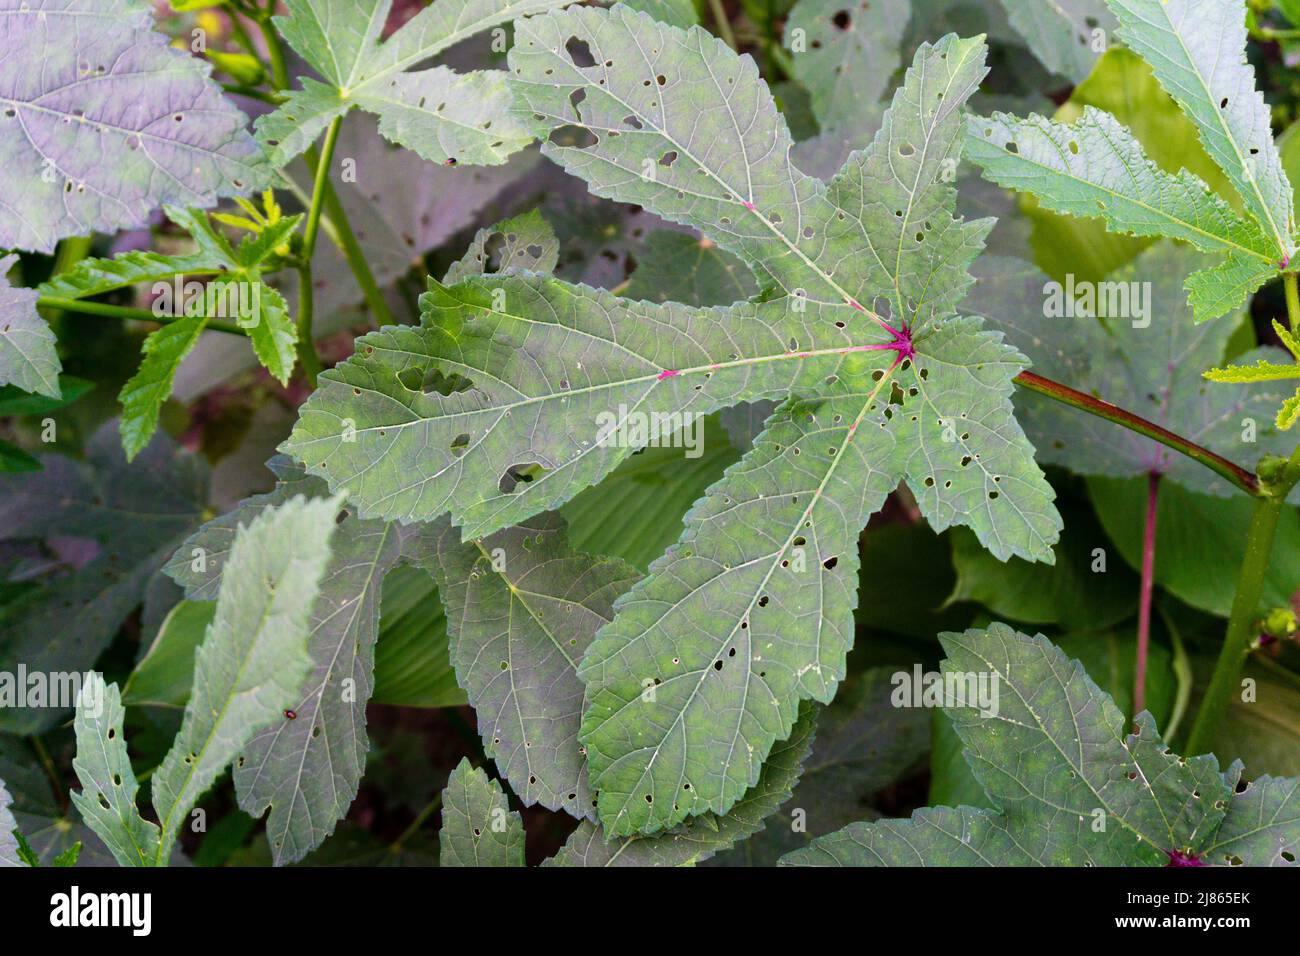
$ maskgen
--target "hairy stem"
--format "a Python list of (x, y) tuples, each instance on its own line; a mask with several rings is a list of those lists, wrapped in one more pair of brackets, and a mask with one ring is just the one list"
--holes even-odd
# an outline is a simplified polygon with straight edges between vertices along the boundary
[(1150, 421), (1102, 400), (1031, 372), (1021, 372), (1013, 381), (1020, 386), (1122, 426), (1175, 450), (1210, 469), (1249, 495), (1259, 497), (1261, 493), (1258, 479), (1254, 474), (1209, 450)]
[[(48, 296), (42, 296), (37, 301), (38, 307), (130, 320), (146, 321), (165, 325), (181, 320), (187, 316), (156, 315), (150, 310), (68, 298)], [(244, 336), (245, 332), (236, 325), (209, 319), (205, 324), (205, 328), (226, 333)]]
[(1160, 474), (1152, 471), (1148, 476), (1148, 491), (1145, 515), (1142, 554), (1139, 610), (1133, 702), (1134, 717), (1145, 709), (1145, 688), (1149, 646), (1156, 543), (1156, 532), (1158, 497)]
[(299, 359), (310, 385), (314, 388), (321, 368), (321, 362), (315, 350), (312, 331), (314, 299), (312, 260), (320, 225), (329, 173), (329, 166), (332, 161), (341, 123), (341, 117), (336, 117), (327, 129), (323, 147), (315, 163), (314, 186), (303, 235), (303, 240), (297, 268), (299, 277), (298, 314), (297, 322)]
[(1189, 755), (1207, 752), (1214, 733), (1225, 717), (1231, 697), (1239, 684), (1240, 674), (1256, 630), (1256, 618), (1279, 520), (1288, 495), (1300, 479), (1300, 447), (1296, 448), (1278, 479), (1269, 486), (1268, 493), (1257, 500), (1248, 533), (1245, 556), (1239, 572), (1236, 591), (1231, 608), (1226, 637), (1208, 687), (1202, 700), (1187, 745)]
[[(347, 217), (346, 212), (327, 176), (324, 182), (324, 202), (331, 228), (328, 233), (345, 257), (377, 325), (395, 324), (396, 320), (387, 304)], [(290, 84), (282, 44), (268, 15), (258, 19), (258, 24), (266, 43), (271, 63), (272, 84), (278, 92), (287, 90)], [(318, 172), (321, 168), (313, 148), (304, 153), (304, 160)]]
[(726, 14), (722, 0), (709, 0), (709, 6), (720, 36), (729, 47), (736, 51), (737, 47), (736, 39)]

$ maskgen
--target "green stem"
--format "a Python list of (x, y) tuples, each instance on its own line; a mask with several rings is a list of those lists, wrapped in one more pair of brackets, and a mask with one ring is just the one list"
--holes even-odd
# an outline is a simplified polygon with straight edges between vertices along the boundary
[(1300, 334), (1300, 289), (1298, 289), (1298, 277), (1296, 272), (1289, 272), (1284, 274), (1283, 281), (1290, 327), (1293, 333)]
[(420, 812), (413, 821), (391, 846), (391, 851), (395, 853), (400, 851), (406, 842), (411, 839), (442, 805), (442, 794), (438, 793)]
[(41, 738), (37, 735), (33, 735), (30, 739), (39, 761), (50, 782), (54, 795), (60, 806), (62, 813), (66, 813), (68, 808), (68, 800), (66, 790), (63, 786), (51, 757)]
[(1211, 740), (1225, 718), (1231, 697), (1238, 688), (1242, 668), (1255, 634), (1257, 614), (1279, 520), (1288, 495), (1300, 478), (1300, 447), (1296, 448), (1277, 482), (1269, 484), (1266, 494), (1258, 499), (1248, 531), (1245, 556), (1239, 572), (1236, 591), (1231, 608), (1226, 637), (1208, 687), (1199, 707), (1186, 749), (1188, 755), (1209, 752)]
[(721, 37), (728, 46), (735, 50), (737, 49), (737, 43), (721, 0), (709, 0), (709, 6)]
[[(167, 324), (178, 321), (187, 316), (156, 315), (150, 310), (68, 298), (48, 296), (42, 296), (37, 301), (38, 307), (68, 311), (100, 316)], [(233, 324), (209, 319), (204, 328), (227, 333), (244, 336), (244, 330)]]
[(223, 83), (222, 87), (225, 92), (254, 99), (273, 105), (279, 105), (284, 102), (284, 98), (278, 95), (244, 85), (232, 83)]
[(256, 21), (266, 43), (271, 64), (271, 74), (272, 82), (277, 91), (288, 90), (290, 83), (283, 49), (278, 35), (271, 20), (270, 13), (268, 12), (256, 20)]
[(299, 278), (298, 313), (297, 323), (299, 359), (310, 385), (314, 388), (322, 366), (314, 345), (313, 328), (314, 293), (312, 271), (312, 262), (328, 185), (329, 171), (338, 137), (342, 118), (337, 116), (328, 126), (323, 147), (315, 161), (315, 176), (311, 201), (306, 220), (297, 270)]
[(1249, 495), (1257, 497), (1261, 496), (1259, 480), (1254, 474), (1209, 450), (1152, 422), (1100, 399), (1030, 372), (1021, 372), (1014, 380), (1015, 384), (1132, 430), (1183, 454), (1218, 474)]

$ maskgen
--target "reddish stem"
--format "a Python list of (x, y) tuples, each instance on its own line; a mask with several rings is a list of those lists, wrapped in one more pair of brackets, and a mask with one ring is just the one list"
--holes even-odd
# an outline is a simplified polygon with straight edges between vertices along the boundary
[(1145, 687), (1149, 644), (1155, 556), (1158, 495), (1160, 474), (1152, 471), (1148, 476), (1148, 493), (1144, 524), (1137, 643), (1133, 705), (1133, 715), (1141, 713), (1145, 705)]

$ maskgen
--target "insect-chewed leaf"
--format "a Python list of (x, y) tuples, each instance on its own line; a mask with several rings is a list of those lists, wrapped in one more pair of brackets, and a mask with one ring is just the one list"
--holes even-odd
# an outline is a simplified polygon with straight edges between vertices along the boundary
[(1293, 866), (1300, 851), (1300, 778), (1280, 778), (1264, 775), (1253, 780), (1241, 791), (1234, 790), (1225, 817), (1205, 855), (1210, 862), (1224, 865)]
[(87, 825), (100, 837), (121, 866), (153, 866), (158, 856), (160, 834), (158, 826), (141, 818), (136, 802), (138, 784), (131, 765), (123, 732), (124, 711), (117, 684), (106, 684), (95, 674), (96, 687), (83, 690), (74, 722), (77, 746), (73, 767), (83, 790), (71, 793), (71, 798)]
[(451, 656), (458, 678), (478, 716), (484, 748), (525, 805), (540, 804), (581, 817), (591, 816), (593, 803), (587, 786), (586, 764), (577, 739), (585, 691), (577, 675), (577, 664), (599, 627), (611, 620), (613, 602), (641, 575), (621, 560), (576, 553), (567, 546), (562, 519), (546, 514), (480, 540), (462, 543), (459, 532), (444, 520), (436, 531), (437, 580), (447, 611)]
[(308, 647), (313, 610), (332, 556), (331, 542), (341, 504), (340, 498), (306, 499), (300, 496), (264, 511), (236, 531), (221, 577), (215, 617), (196, 655), (194, 684), (179, 732), (153, 778), (153, 803), (162, 826), (156, 860), (166, 859), (190, 808), (230, 763), (236, 759), (257, 732), (279, 720), (299, 701), (302, 684), (312, 665)]
[[(583, 660), (590, 705), (583, 726), (602, 823), (612, 836), (650, 833), (705, 811), (724, 812), (754, 784), (771, 744), (791, 731), (800, 699), (832, 696), (851, 642), (858, 532), (901, 479), (907, 479), (932, 525), (968, 522), (994, 553), (1047, 559), (1059, 529), (1051, 494), (1009, 409), (1010, 380), (1026, 361), (975, 321), (952, 317), (989, 224), (955, 219), (955, 191), (950, 184), (960, 152), (961, 106), (985, 74), (982, 43), (949, 37), (919, 51), (875, 140), (826, 186), (790, 166), (788, 133), (751, 63), (699, 29), (683, 33), (617, 6), (610, 12), (576, 9), (523, 22), (511, 58), (523, 113), (544, 127), (574, 124), (572, 87), (583, 90), (576, 119), (596, 140), (576, 147), (549, 142), (542, 148), (599, 193), (699, 228), (788, 295), (757, 309), (787, 308), (804, 323), (796, 345), (830, 326), (853, 328), (883, 355), (870, 375), (819, 377), (815, 388), (797, 387), (752, 450), (691, 512), (684, 537), (621, 602)], [(883, 300), (898, 329), (860, 304)]]
[(440, 846), (440, 865), (445, 867), (524, 867), (524, 829), (519, 814), (508, 809), (508, 802), (498, 782), (490, 780), (482, 769), (472, 768), (467, 758), (463, 760), (453, 771), (443, 792), (442, 809), (442, 827), (439, 834)]
[(1157, 78), (1197, 128), (1203, 144), (1241, 196), (1245, 207), (1266, 235), (1275, 261), (1287, 264), (1296, 251), (1293, 192), (1272, 137), (1269, 106), (1256, 86), (1254, 67), (1246, 60), (1247, 14), (1245, 0), (1107, 0), (1120, 23), (1119, 37), (1150, 64)]
[(288, 16), (275, 20), (285, 38), (326, 80), (325, 84), (306, 76), (279, 109), (259, 119), (256, 132), (275, 165), (282, 166), (312, 144), (329, 123), (356, 105), (378, 116), (380, 133), (431, 161), (496, 165), (527, 144), (531, 138), (509, 114), (510, 98), (503, 72), (481, 71), (459, 74), (442, 65), (410, 73), (405, 71), (485, 29), (565, 4), (573, 0), (441, 0), (421, 11), (380, 45), (380, 35), (391, 8), (391, 0), (288, 0)]
[(819, 126), (824, 130), (856, 124), (865, 108), (880, 99), (892, 74), (899, 67), (899, 50), (911, 13), (911, 0), (878, 0), (848, 5), (840, 0), (801, 0), (792, 8), (785, 30), (786, 43), (792, 46), (795, 77), (808, 89)]
[(558, 261), (559, 243), (552, 228), (536, 209), (529, 212), (478, 231), (466, 253), (449, 267), (443, 281), (447, 285), (453, 285), (470, 276), (481, 276), (491, 272), (526, 271), (549, 273), (553, 271)]
[(685, 822), (668, 831), (650, 836), (631, 836), (610, 840), (600, 826), (585, 820), (546, 865), (596, 867), (627, 866), (687, 866), (704, 861), (759, 831), (767, 819), (790, 798), (792, 790), (799, 779), (813, 743), (817, 715), (811, 704), (804, 704), (789, 738), (774, 745), (757, 781), (725, 815), (708, 814)]
[(12, 286), (6, 277), (17, 259), (16, 255), (0, 258), (0, 386), (12, 385), (24, 390), (57, 399), (60, 395), (59, 376), (62, 367), (56, 349), (56, 340), (53, 332), (37, 312), (38, 293), (33, 290)]
[[(1268, 422), (1289, 390), (1262, 383), (1243, 388), (1217, 388), (1204, 382), (1201, 370), (1222, 362), (1230, 343), (1246, 317), (1193, 326), (1181, 287), (1183, 277), (1205, 264), (1204, 255), (1166, 242), (1155, 245), (1103, 282), (1075, 288), (1052, 282), (1034, 266), (1017, 260), (985, 256), (973, 267), (980, 279), (967, 304), (983, 313), (1033, 360), (1035, 371), (1143, 416), (1230, 458), (1271, 453), (1288, 455), (1294, 444)], [(1049, 399), (1029, 395), (1020, 402), (1020, 418), (1040, 449), (1040, 460), (1064, 466), (1079, 474), (1125, 477), (1160, 473), (1192, 490), (1228, 498), (1238, 490), (1216, 474), (1152, 440), (1092, 416), (1078, 414)], [(1254, 350), (1243, 358), (1282, 360), (1287, 354), (1272, 346)], [(1257, 423), (1253, 429), (1243, 433), (1243, 419)]]
[(1115, 26), (1115, 19), (1102, 0), (1055, 0), (1047, 4), (1040, 0), (1001, 0), (1011, 24), (1023, 36), (1039, 59), (1050, 69), (1075, 83), (1083, 81), (1091, 71), (1100, 52), (1095, 41), (1100, 37), (1104, 51), (1106, 34)]
[(832, 321), (814, 321), (824, 310), (811, 302), (803, 314), (780, 301), (725, 310), (629, 302), (605, 292), (536, 275), (488, 275), (447, 287), (432, 280), (423, 299), (424, 327), (388, 327), (357, 340), (357, 355), (322, 375), (283, 449), (347, 494), (366, 517), (427, 521), (449, 511), (467, 538), (481, 537), (558, 505), (602, 478), (639, 447), (677, 432), (688, 415), (701, 415), (738, 402), (824, 388), (825, 380), (851, 382), (888, 363), (884, 333), (872, 327), (852, 334)]
[[(252, 735), (233, 774), (241, 808), (256, 816), (271, 808), (267, 829), (273, 860), (278, 864), (298, 861), (330, 835), (355, 798), (369, 749), (365, 708), (371, 697), (381, 589), (386, 574), (404, 558), (425, 561), (429, 557), (422, 530), (356, 518), (348, 513), (337, 524), (308, 624), (307, 649), (311, 662), (309, 677), (301, 691), (284, 705), (295, 717), (277, 719)], [(184, 542), (165, 570), (195, 600), (215, 600), (226, 574), (233, 570), (232, 551), (238, 529), (300, 494), (319, 501), (328, 495), (323, 482), (306, 476), (287, 462), (273, 459), (272, 466), (281, 479), (274, 492), (249, 498), (236, 509), (210, 522)]]
[(1087, 106), (1081, 118), (1069, 126), (1034, 115), (1024, 119), (998, 113), (988, 118), (972, 117), (967, 145), (971, 158), (983, 168), (986, 176), (1001, 185), (1034, 194), (1046, 208), (1069, 215), (1102, 218), (1110, 230), (1136, 236), (1163, 236), (1186, 241), (1199, 249), (1227, 257), (1223, 263), (1196, 273), (1188, 281), (1197, 322), (1213, 318), (1237, 308), (1277, 270), (1277, 255), (1256, 224), (1238, 216), (1224, 200), (1212, 193), (1200, 179), (1183, 169), (1177, 174), (1166, 173), (1147, 157), (1141, 145), (1113, 116)]
[(5, 130), (0, 154), (1, 188), (7, 199), (0, 213), (0, 246), (50, 252), (59, 238), (95, 231), (107, 232), (142, 225), (148, 213), (167, 201), (208, 206), (219, 196), (244, 193), (260, 185), (267, 174), (264, 158), (245, 128), (245, 116), (224, 98), (218, 85), (209, 79), (210, 65), (172, 47), (164, 34), (151, 30), (152, 8), (118, 0), (3, 0), (0, 4), (0, 35), (3, 39), (0, 73), (0, 127)]
[(918, 811), (911, 819), (854, 824), (783, 858), (785, 864), (898, 865), (1164, 865), (1177, 855), (1198, 858), (1209, 852), (1232, 799), (1232, 790), (1212, 756), (1181, 759), (1163, 744), (1148, 713), (1138, 715), (1136, 732), (1125, 736), (1126, 718), (1085, 672), (1042, 636), (1028, 637), (998, 623), (985, 630), (940, 636), (948, 657), (942, 665), (945, 707), (965, 747), (966, 760), (998, 810), (934, 808)]

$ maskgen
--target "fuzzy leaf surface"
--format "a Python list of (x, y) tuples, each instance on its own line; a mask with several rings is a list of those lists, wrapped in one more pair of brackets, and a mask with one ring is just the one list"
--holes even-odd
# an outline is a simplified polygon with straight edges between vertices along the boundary
[(443, 794), (442, 809), (443, 824), (439, 834), (440, 846), (440, 865), (444, 867), (524, 867), (524, 828), (519, 814), (509, 810), (507, 800), (499, 782), (490, 779), (481, 768), (472, 768), (466, 758), (453, 771)]
[(245, 128), (246, 119), (209, 77), (209, 64), (171, 46), (169, 37), (152, 29), (152, 7), (120, 0), (3, 0), (0, 4), (0, 36), (4, 37), (0, 68), (0, 123), (5, 130), (0, 149), (1, 188), (7, 199), (0, 209), (0, 246), (50, 252), (61, 237), (139, 227), (151, 211), (167, 202), (211, 207), (219, 196), (243, 194), (261, 185), (268, 173), (262, 154)]

